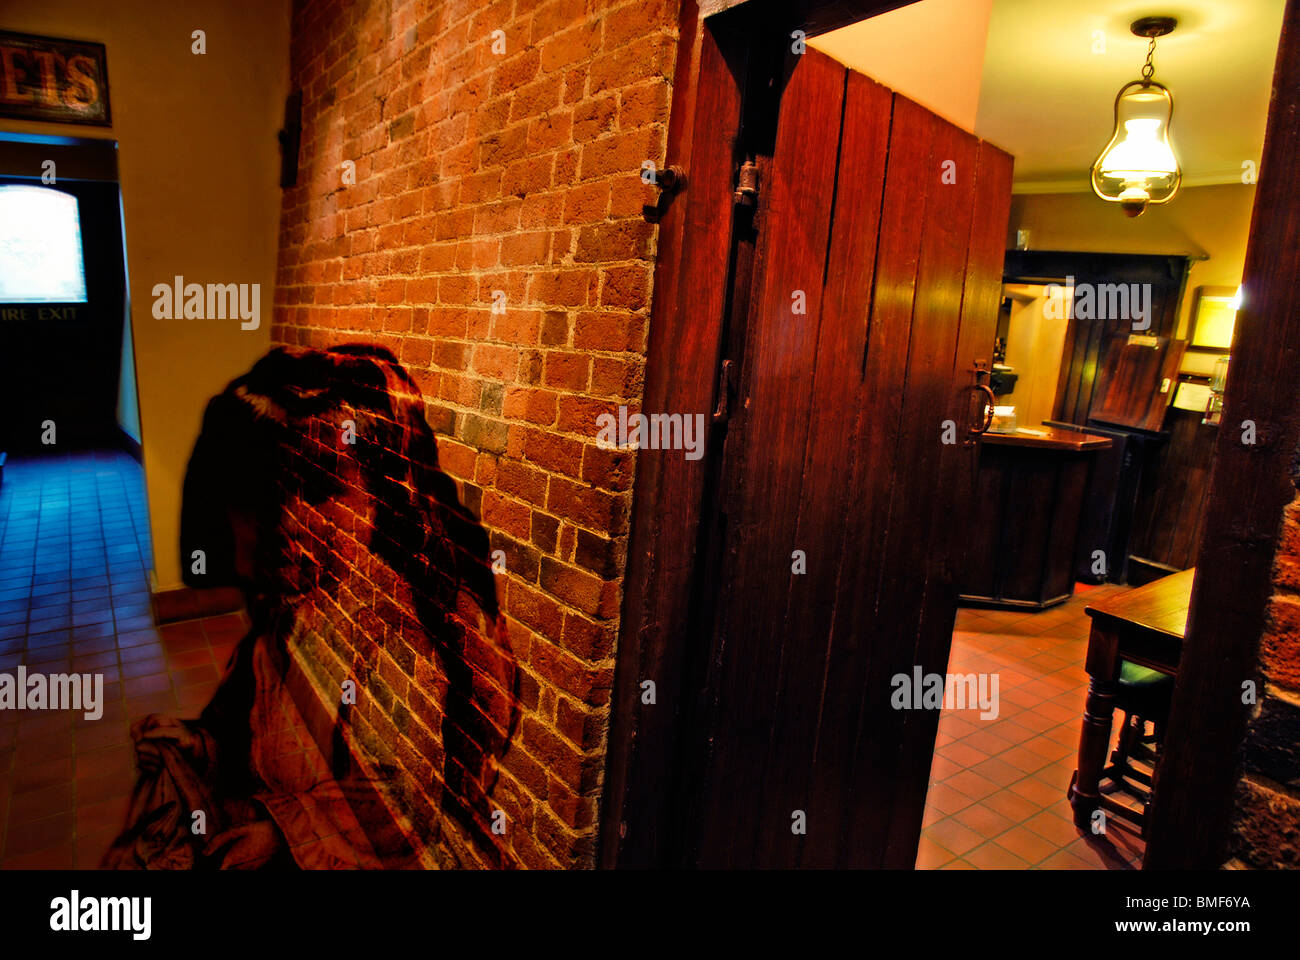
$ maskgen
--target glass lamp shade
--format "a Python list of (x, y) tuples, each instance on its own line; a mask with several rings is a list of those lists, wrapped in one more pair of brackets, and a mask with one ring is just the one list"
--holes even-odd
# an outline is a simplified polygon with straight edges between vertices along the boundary
[(1120, 203), (1128, 216), (1139, 216), (1149, 205), (1168, 202), (1177, 194), (1181, 180), (1181, 172), (1168, 136), (1173, 109), (1172, 95), (1164, 86), (1153, 81), (1133, 81), (1122, 87), (1115, 100), (1115, 128), (1111, 139), (1092, 166), (1091, 179), (1094, 192), (1105, 201)]

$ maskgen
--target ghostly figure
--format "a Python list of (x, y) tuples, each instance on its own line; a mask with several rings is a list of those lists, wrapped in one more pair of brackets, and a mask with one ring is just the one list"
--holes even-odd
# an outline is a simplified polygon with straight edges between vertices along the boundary
[(498, 605), (487, 533), (459, 501), (454, 481), (442, 473), (420, 390), (391, 354), (379, 347), (347, 346), (323, 351), (279, 347), (211, 401), (185, 478), (181, 556), (204, 550), (206, 572), (186, 574), (191, 586), (240, 585), (253, 626), (235, 650), (214, 698), (194, 721), (151, 714), (132, 727), (140, 773), (124, 830), (105, 857), (104, 866), (123, 868), (265, 867), (340, 868), (426, 865), (433, 849), (443, 865), (502, 863), (501, 837), (491, 831), (497, 766), (518, 722), (517, 671)]

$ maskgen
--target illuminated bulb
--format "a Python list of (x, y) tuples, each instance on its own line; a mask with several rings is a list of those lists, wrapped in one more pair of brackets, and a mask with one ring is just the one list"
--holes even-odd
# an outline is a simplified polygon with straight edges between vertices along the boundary
[(1150, 179), (1170, 176), (1178, 171), (1178, 166), (1172, 150), (1168, 144), (1160, 135), (1162, 121), (1158, 118), (1134, 118), (1124, 122), (1126, 137), (1109, 149), (1100, 160), (1100, 171), (1103, 177), (1120, 179), (1127, 184), (1146, 181)]

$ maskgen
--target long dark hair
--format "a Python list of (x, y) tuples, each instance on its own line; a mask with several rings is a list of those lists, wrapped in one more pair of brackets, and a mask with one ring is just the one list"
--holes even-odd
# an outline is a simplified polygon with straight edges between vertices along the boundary
[[(299, 502), (323, 508), (348, 496), (354, 480), (375, 506), (371, 520), (356, 519), (353, 535), (401, 579), (396, 584), (376, 584), (373, 615), (357, 622), (376, 624), (363, 639), (383, 647), (379, 632), (415, 647), (417, 655), (435, 654), (446, 686), (442, 707), (441, 807), (474, 837), (478, 847), (494, 852), (488, 798), (496, 782), (496, 767), (519, 723), (518, 672), (499, 608), (486, 531), (460, 501), (454, 480), (440, 470), (436, 438), (425, 417), (423, 393), (391, 353), (381, 347), (359, 344), (328, 349), (276, 348), (210, 402), (185, 480), (181, 538), (187, 583), (195, 586), (238, 585), (244, 590), (256, 632), (282, 634), (272, 627), (314, 590), (336, 597), (350, 571), (321, 533), (301, 518), (288, 516), (288, 503)], [(359, 651), (351, 669), (364, 682), (372, 666)], [(186, 562), (196, 550), (204, 551), (205, 568)], [(406, 628), (410, 610), (420, 629)]]

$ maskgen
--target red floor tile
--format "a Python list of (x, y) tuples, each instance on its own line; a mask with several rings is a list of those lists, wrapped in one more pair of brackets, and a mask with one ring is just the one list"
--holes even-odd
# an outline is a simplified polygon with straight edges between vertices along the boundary
[(962, 856), (986, 840), (984, 836), (954, 818), (948, 818), (940, 821), (925, 831), (926, 838), (951, 852), (956, 856)]
[(963, 859), (979, 869), (1027, 869), (1032, 865), (1022, 858), (993, 841), (990, 841), (964, 855)]
[[(918, 856), (917, 867), (949, 869), (1130, 869), (1141, 864), (1142, 839), (1112, 817), (1109, 837), (1084, 837), (1074, 825), (1066, 791), (1075, 767), (1080, 722), (1089, 679), (1083, 668), (1090, 623), (1082, 607), (1119, 588), (1102, 587), (1043, 613), (967, 609), (959, 610), (948, 671), (999, 675), (998, 718), (985, 722), (973, 711), (945, 711), (940, 718), (922, 835), (925, 857)], [(934, 847), (959, 855), (941, 864)], [(969, 847), (972, 834), (983, 842)]]

